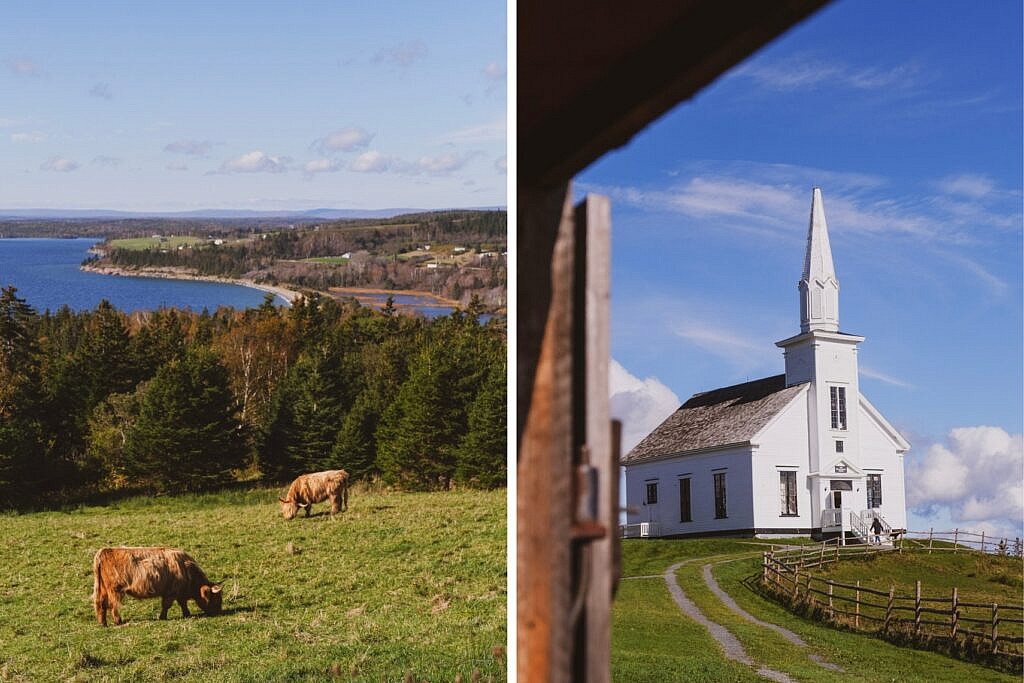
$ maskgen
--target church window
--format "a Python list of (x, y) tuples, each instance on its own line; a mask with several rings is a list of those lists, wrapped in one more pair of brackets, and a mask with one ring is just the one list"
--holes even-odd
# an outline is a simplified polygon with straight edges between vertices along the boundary
[(831, 410), (831, 425), (832, 429), (843, 430), (847, 430), (846, 397), (845, 387), (830, 386)]
[(797, 516), (797, 496), (796, 471), (781, 471), (780, 477), (781, 516)]
[(726, 497), (726, 472), (719, 472), (714, 474), (715, 511), (715, 519), (727, 518)]
[(646, 504), (651, 505), (656, 504), (658, 501), (657, 482), (648, 482), (646, 485)]
[(838, 453), (843, 453), (844, 451), (844, 441), (838, 439), (835, 443), (835, 452)]
[(692, 522), (691, 511), (690, 478), (679, 478), (680, 494), (680, 522)]
[(867, 477), (867, 505), (869, 509), (881, 507), (882, 503), (881, 474), (869, 474)]

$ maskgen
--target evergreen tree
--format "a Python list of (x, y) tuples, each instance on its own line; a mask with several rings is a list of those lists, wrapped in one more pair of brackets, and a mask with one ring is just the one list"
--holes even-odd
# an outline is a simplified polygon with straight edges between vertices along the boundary
[(507, 379), (504, 358), (493, 363), (481, 388), (468, 410), (468, 430), (459, 445), (456, 455), (456, 478), (462, 483), (489, 488), (505, 486), (507, 478), (506, 453)]
[(33, 327), (37, 315), (24, 299), (17, 298), (15, 287), (5, 287), (0, 293), (0, 508), (15, 502), (16, 493), (25, 484), (38, 485), (46, 480), (49, 473), (43, 450), (42, 432), (39, 417), (41, 407), (38, 345)]
[(379, 398), (375, 391), (365, 390), (359, 396), (343, 420), (331, 455), (330, 468), (343, 468), (354, 478), (366, 478), (371, 477), (379, 472), (376, 465), (376, 449), (375, 432), (381, 416)]
[(235, 417), (236, 402), (231, 392), (227, 372), (210, 350), (201, 349), (188, 352), (183, 359), (172, 361), (161, 367), (141, 394), (138, 418), (128, 430), (124, 446), (126, 473), (159, 490), (204, 489), (232, 480), (232, 471), (244, 462), (246, 447), (240, 424)]

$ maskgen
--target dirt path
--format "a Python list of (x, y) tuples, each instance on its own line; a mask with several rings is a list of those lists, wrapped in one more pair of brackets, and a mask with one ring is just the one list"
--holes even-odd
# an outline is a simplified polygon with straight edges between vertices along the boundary
[[(684, 614), (705, 627), (720, 645), (727, 658), (751, 667), (755, 664), (753, 660), (736, 637), (724, 627), (708, 619), (686, 595), (677, 582), (675, 573), (682, 565), (703, 561), (708, 558), (697, 558), (673, 564), (662, 574), (674, 601)], [(756, 671), (764, 678), (782, 683), (795, 683), (794, 679), (785, 673), (773, 670), (766, 667), (761, 667)]]
[[(795, 633), (779, 625), (760, 620), (744, 610), (737, 604), (733, 598), (720, 588), (712, 574), (712, 564), (721, 564), (725, 562), (731, 562), (735, 559), (706, 564), (702, 567), (703, 577), (706, 583), (714, 595), (730, 610), (742, 618), (757, 625), (774, 631), (794, 645), (803, 648), (809, 648), (808, 644)], [(833, 671), (843, 672), (842, 667), (827, 661), (817, 653), (809, 652), (808, 657), (820, 666)]]

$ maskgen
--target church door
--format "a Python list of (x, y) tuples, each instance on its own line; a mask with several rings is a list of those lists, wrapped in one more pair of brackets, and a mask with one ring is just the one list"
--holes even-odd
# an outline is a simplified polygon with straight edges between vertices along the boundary
[(842, 508), (842, 491), (832, 491), (833, 499), (833, 508), (837, 510)]

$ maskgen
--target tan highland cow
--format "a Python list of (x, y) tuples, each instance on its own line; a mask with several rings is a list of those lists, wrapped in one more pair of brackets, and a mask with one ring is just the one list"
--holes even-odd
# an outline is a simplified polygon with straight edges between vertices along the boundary
[(300, 508), (305, 508), (306, 517), (310, 516), (312, 504), (330, 500), (332, 515), (348, 509), (348, 473), (344, 470), (330, 470), (322, 472), (301, 475), (292, 482), (285, 497), (279, 499), (283, 517), (287, 520), (293, 519)]
[(166, 619), (168, 610), (176, 600), (180, 606), (184, 617), (189, 617), (188, 600), (193, 599), (207, 615), (216, 616), (222, 612), (221, 583), (212, 583), (192, 558), (181, 550), (156, 547), (119, 547), (99, 549), (94, 558), (94, 601), (97, 620), (103, 626), (107, 625), (107, 609), (111, 610), (115, 626), (122, 623), (119, 611), (121, 599), (126, 594), (138, 599), (161, 597), (162, 607), (159, 618)]

